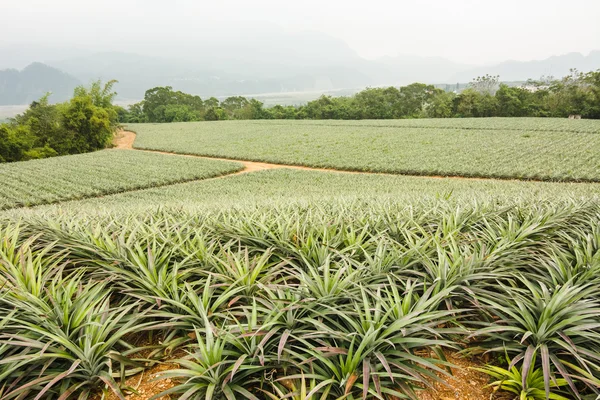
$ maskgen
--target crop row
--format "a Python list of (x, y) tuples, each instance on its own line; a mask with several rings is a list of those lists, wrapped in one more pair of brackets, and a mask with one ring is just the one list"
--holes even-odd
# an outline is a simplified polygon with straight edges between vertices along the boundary
[(179, 395), (188, 399), (296, 398), (301, 399), (380, 399), (417, 398), (418, 392), (448, 377), (446, 354), (458, 351), (473, 356), (491, 354), (489, 365), (483, 367), (494, 388), (535, 399), (596, 398), (600, 389), (600, 205), (588, 202), (559, 202), (542, 205), (450, 204), (440, 201), (433, 208), (399, 203), (338, 204), (320, 208), (312, 205), (210, 213), (162, 211), (131, 213), (128, 217), (80, 213), (4, 224), (0, 250), (0, 398), (85, 399), (102, 391), (122, 396), (133, 389), (122, 386), (126, 377), (177, 355), (159, 377), (170, 384), (162, 395)]
[(600, 183), (560, 183), (517, 181), (445, 179), (388, 175), (355, 174), (279, 169), (234, 176), (224, 179), (195, 181), (95, 198), (17, 211), (11, 209), (10, 214), (28, 216), (35, 215), (90, 212), (97, 213), (113, 212), (128, 215), (132, 210), (173, 209), (185, 209), (198, 212), (209, 209), (225, 210), (232, 208), (251, 209), (261, 205), (304, 204), (318, 205), (341, 201), (368, 202), (412, 204), (424, 203), (431, 207), (441, 200), (453, 202), (459, 206), (464, 203), (488, 202), (492, 201), (498, 204), (529, 203), (539, 203), (551, 200), (574, 200), (597, 201), (600, 197)]
[(140, 152), (117, 150), (106, 150), (93, 153), (14, 163), (0, 165), (0, 209), (34, 205), (103, 195), (124, 191), (212, 177), (237, 171), (242, 168), (240, 164)]
[[(138, 135), (135, 142), (135, 148), (159, 150), (200, 155), (349, 170), (396, 173), (401, 174), (509, 178), (560, 181), (600, 181), (600, 135), (593, 133), (578, 133), (535, 131), (524, 127), (520, 130), (392, 128), (339, 123), (326, 125), (292, 122), (238, 124), (234, 122), (214, 123), (142, 124), (130, 126)], [(507, 126), (515, 123), (506, 121)]]
[(549, 132), (580, 133), (600, 133), (600, 123), (595, 120), (571, 120), (562, 118), (438, 118), (436, 119), (408, 119), (386, 120), (360, 120), (352, 121), (330, 120), (266, 121), (245, 121), (245, 124), (264, 124), (268, 125), (291, 124), (314, 126), (336, 126), (383, 127), (411, 129), (415, 128), (442, 129), (491, 130), (529, 132), (534, 132), (538, 131)]

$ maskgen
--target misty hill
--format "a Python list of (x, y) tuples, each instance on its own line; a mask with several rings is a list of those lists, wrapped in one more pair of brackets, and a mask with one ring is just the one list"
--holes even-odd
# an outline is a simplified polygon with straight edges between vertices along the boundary
[[(402, 55), (371, 60), (363, 59), (343, 41), (322, 33), (312, 32), (291, 33), (275, 25), (257, 26), (239, 26), (243, 33), (222, 31), (214, 33), (209, 39), (191, 36), (181, 40), (147, 41), (136, 43), (123, 42), (113, 44), (120, 51), (101, 51), (91, 48), (80, 51), (72, 48), (56, 47), (45, 49), (38, 46), (20, 46), (19, 52), (0, 46), (0, 53), (3, 57), (0, 67), (8, 65), (14, 68), (27, 62), (40, 61), (59, 70), (52, 69), (53, 77), (39, 63), (20, 72), (13, 70), (0, 72), (0, 104), (20, 104), (29, 102), (50, 89), (54, 92), (53, 100), (60, 101), (79, 82), (87, 83), (96, 79), (120, 81), (116, 87), (120, 100), (140, 100), (148, 89), (158, 86), (167, 86), (203, 97), (301, 92), (329, 92), (341, 89), (361, 89), (369, 86), (404, 85), (416, 82), (439, 84), (467, 83), (479, 75), (498, 74), (503, 81), (520, 81), (545, 75), (564, 76), (571, 67), (586, 71), (600, 69), (600, 50), (585, 56), (573, 53), (537, 61), (523, 62), (510, 61), (485, 67), (460, 64), (443, 58)], [(23, 73), (29, 77), (23, 80)]]
[(76, 78), (57, 69), (41, 63), (33, 63), (26, 67), (22, 70), (10, 69), (0, 71), (0, 105), (7, 105), (28, 104), (49, 92), (52, 93), (51, 102), (60, 102), (71, 98), (74, 88), (81, 83)]
[(520, 81), (530, 79), (536, 79), (542, 76), (551, 76), (559, 78), (568, 75), (571, 68), (577, 69), (583, 72), (588, 72), (600, 69), (600, 51), (593, 51), (587, 57), (579, 53), (570, 53), (559, 56), (555, 56), (542, 60), (538, 60), (525, 62), (515, 61), (508, 61), (495, 65), (470, 69), (456, 73), (451, 79), (456, 82), (467, 82), (471, 80), (475, 77), (487, 74), (494, 75), (500, 75), (501, 80), (506, 81)]
[[(165, 58), (123, 53), (102, 53), (59, 61), (53, 64), (83, 81), (115, 79), (120, 80), (117, 89), (120, 99), (141, 99), (146, 89), (158, 86), (171, 86), (175, 89), (205, 97), (286, 92), (324, 92), (339, 89), (362, 88), (369, 86), (404, 85), (415, 82), (436, 83), (466, 83), (478, 76), (488, 74), (499, 75), (502, 81), (524, 81), (530, 78), (537, 79), (544, 75), (559, 77), (567, 75), (572, 67), (585, 72), (600, 69), (600, 50), (587, 56), (576, 53), (552, 57), (545, 60), (526, 62), (512, 61), (490, 66), (476, 68), (436, 57), (401, 56), (384, 58), (372, 61), (363, 59), (338, 43), (331, 42), (330, 57), (319, 57), (324, 54), (319, 46), (312, 55), (307, 47), (298, 46), (306, 55), (285, 54), (287, 47), (257, 55), (232, 48), (228, 51), (201, 51), (191, 58)], [(210, 54), (213, 58), (209, 59), (200, 54)]]
[(157, 46), (151, 54), (141, 46), (134, 52), (102, 52), (50, 61), (48, 63), (75, 76), (84, 82), (93, 79), (119, 79), (118, 91), (121, 98), (141, 98), (146, 90), (152, 87), (169, 85), (176, 89), (199, 94), (203, 97), (253, 93), (329, 90), (338, 88), (361, 87), (377, 84), (378, 72), (372, 63), (360, 57), (342, 41), (321, 33), (311, 32), (289, 33), (276, 26), (268, 26), (250, 30), (242, 36), (229, 37), (225, 35), (213, 41), (175, 42), (166, 47)]

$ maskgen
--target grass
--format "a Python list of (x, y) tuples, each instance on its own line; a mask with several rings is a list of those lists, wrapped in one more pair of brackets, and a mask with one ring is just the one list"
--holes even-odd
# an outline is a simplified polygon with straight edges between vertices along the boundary
[(600, 153), (600, 121), (573, 121), (553, 119), (466, 119), (460, 120), (347, 121), (236, 121), (165, 124), (135, 124), (128, 127), (138, 133), (134, 147), (183, 153), (319, 167), (404, 174), (509, 178), (560, 181), (600, 181), (600, 162), (596, 155)]
[(87, 398), (101, 391), (122, 395), (133, 389), (121, 386), (124, 378), (176, 353), (179, 368), (161, 373), (176, 384), (164, 393), (191, 399), (293, 398), (304, 399), (380, 399), (415, 398), (419, 390), (448, 373), (444, 351), (468, 349), (471, 354), (489, 353), (498, 362), (488, 365), (493, 384), (526, 398), (593, 398), (600, 389), (600, 230), (600, 204), (591, 201), (557, 200), (529, 204), (438, 200), (429, 202), (416, 198), (412, 202), (348, 201), (319, 205), (315, 203), (289, 205), (284, 200), (268, 207), (202, 212), (169, 209), (129, 211), (129, 215), (87, 212), (57, 214), (3, 223), (0, 252), (0, 394), (4, 399), (31, 398)]
[(2, 183), (0, 190), (0, 210), (23, 206), (29, 206), (90, 197), (94, 197), (131, 190), (165, 185), (180, 182), (213, 177), (237, 171), (243, 168), (240, 164), (140, 152), (117, 150), (105, 150), (99, 152), (0, 165), (0, 179)]

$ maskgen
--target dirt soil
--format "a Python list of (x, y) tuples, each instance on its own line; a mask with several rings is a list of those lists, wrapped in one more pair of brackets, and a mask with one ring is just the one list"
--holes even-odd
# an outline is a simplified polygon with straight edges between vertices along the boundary
[(133, 149), (133, 145), (136, 136), (135, 133), (123, 130), (119, 130), (113, 140), (114, 148), (121, 149)]
[(485, 386), (489, 383), (489, 379), (486, 374), (476, 371), (473, 368), (483, 367), (484, 363), (477, 359), (468, 359), (456, 353), (446, 352), (446, 359), (457, 367), (451, 368), (453, 377), (438, 374), (445, 382), (432, 382), (433, 386), (418, 393), (419, 400), (487, 400), (495, 399), (493, 389)]
[[(486, 387), (489, 381), (487, 375), (476, 371), (472, 368), (482, 367), (484, 363), (477, 359), (467, 359), (456, 353), (446, 352), (447, 361), (457, 366), (451, 369), (453, 378), (439, 373), (439, 376), (443, 378), (443, 382), (432, 382), (432, 387), (417, 392), (418, 400), (495, 400), (508, 399), (505, 397), (497, 397), (491, 388)], [(125, 399), (130, 400), (147, 400), (151, 397), (175, 386), (176, 382), (170, 379), (158, 379), (161, 373), (180, 366), (172, 363), (166, 362), (154, 366), (144, 372), (127, 379), (126, 385), (134, 388), (137, 393), (125, 392)], [(178, 397), (166, 395), (157, 400), (172, 400)], [(112, 393), (105, 400), (118, 400), (117, 396)]]
[[(170, 379), (160, 379), (160, 373), (179, 367), (177, 365), (169, 363), (161, 363), (139, 374), (127, 379), (126, 385), (133, 388), (138, 393), (124, 391), (125, 399), (130, 400), (146, 400), (158, 394), (175, 386), (177, 384)], [(106, 398), (106, 400), (119, 400), (118, 396), (111, 392)], [(168, 400), (175, 399), (177, 396), (165, 395), (156, 400)]]

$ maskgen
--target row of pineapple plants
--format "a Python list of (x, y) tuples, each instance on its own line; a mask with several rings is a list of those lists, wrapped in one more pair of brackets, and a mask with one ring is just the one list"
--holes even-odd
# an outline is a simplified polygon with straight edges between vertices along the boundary
[(0, 235), (0, 399), (89, 399), (116, 395), (119, 399), (136, 390), (125, 385), (127, 378), (163, 361), (179, 367), (165, 370), (158, 379), (171, 379), (177, 384), (158, 396), (186, 399), (415, 399), (420, 390), (449, 377), (451, 365), (443, 355), (459, 351), (467, 357), (485, 356), (491, 387), (522, 399), (595, 399), (600, 392), (600, 205), (573, 202), (541, 205), (450, 204), (439, 202), (435, 205), (359, 204), (307, 205), (204, 214), (172, 210), (125, 215), (57, 215), (4, 223)]

